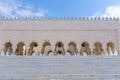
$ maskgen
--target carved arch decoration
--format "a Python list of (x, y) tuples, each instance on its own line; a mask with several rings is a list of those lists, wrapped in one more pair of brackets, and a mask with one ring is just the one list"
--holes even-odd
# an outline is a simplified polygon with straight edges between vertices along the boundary
[(12, 44), (11, 42), (6, 42), (4, 45), (4, 49), (3, 49), (5, 56), (7, 53), (7, 51), (9, 55), (11, 55), (13, 51)]
[(34, 52), (38, 55), (39, 55), (39, 51), (37, 50), (40, 50), (36, 47), (38, 46), (37, 42), (33, 42), (35, 41), (31, 42), (30, 46), (29, 44), (28, 55), (31, 56)]
[(103, 50), (101, 42), (95, 42), (94, 44), (93, 55), (97, 55), (97, 56), (105, 54), (104, 53), (104, 48)]
[(71, 53), (70, 54), (70, 55), (74, 55), (78, 53), (77, 45), (74, 41), (70, 41), (72, 42), (69, 42), (67, 52)]
[(45, 41), (42, 46), (41, 53), (46, 56), (48, 56), (51, 51), (52, 53), (52, 50), (51, 45), (49, 41)]
[(84, 55), (85, 52), (86, 54), (87, 55), (92, 55), (91, 50), (89, 46), (90, 46), (88, 42), (87, 43), (86, 41), (82, 43), (81, 46), (80, 53), (78, 54), (83, 55)]
[(63, 42), (59, 41), (55, 44), (54, 55), (61, 55), (59, 54), (65, 55), (65, 50)]
[(114, 55), (115, 53), (115, 44), (113, 42), (109, 42), (105, 45), (107, 46), (106, 50), (108, 55), (110, 55), (111, 51)]
[(25, 44), (24, 42), (18, 42), (17, 47), (16, 51), (15, 49), (15, 54), (20, 56), (25, 55), (26, 55)]

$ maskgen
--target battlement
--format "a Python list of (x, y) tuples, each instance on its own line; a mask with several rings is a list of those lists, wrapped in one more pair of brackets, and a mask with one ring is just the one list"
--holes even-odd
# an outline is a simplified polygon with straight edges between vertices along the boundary
[(112, 20), (119, 21), (120, 19), (120, 17), (47, 17), (49, 18), (43, 17), (1, 17), (0, 20), (14, 20), (12, 21), (17, 20), (32, 20), (30, 21), (37, 20)]

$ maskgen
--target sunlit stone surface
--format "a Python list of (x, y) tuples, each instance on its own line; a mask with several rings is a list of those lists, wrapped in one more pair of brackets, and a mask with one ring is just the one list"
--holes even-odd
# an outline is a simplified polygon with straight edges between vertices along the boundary
[(105, 18), (100, 19), (98, 18), (90, 19), (86, 18), (88, 19), (64, 19), (44, 20), (42, 19), (30, 20), (2, 19), (0, 21), (0, 79), (3, 80), (9, 80), (7, 79), (14, 80), (49, 80), (95, 80), (119, 80), (120, 78), (120, 60), (119, 56), (120, 50), (120, 22), (119, 18)]

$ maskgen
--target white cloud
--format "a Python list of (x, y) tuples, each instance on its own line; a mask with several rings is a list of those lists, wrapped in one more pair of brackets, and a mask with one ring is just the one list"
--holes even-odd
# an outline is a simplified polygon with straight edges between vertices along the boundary
[(102, 13), (99, 12), (101, 11), (96, 12), (93, 16), (94, 17), (120, 17), (120, 5), (115, 5), (117, 6), (111, 6), (107, 7), (105, 11)]
[(34, 16), (35, 17), (44, 17), (45, 15), (45, 13), (46, 15), (48, 11), (43, 9), (38, 8), (38, 10), (36, 7), (32, 7), (28, 5), (24, 5), (20, 2), (16, 2), (15, 0), (1, 0), (0, 3), (0, 16), (11, 17), (17, 16), (26, 17)]
[(42, 11), (36, 12), (32, 12), (29, 10), (19, 10), (21, 11), (16, 11), (16, 14), (19, 16), (34, 16), (43, 17), (44, 15), (44, 11), (40, 10)]

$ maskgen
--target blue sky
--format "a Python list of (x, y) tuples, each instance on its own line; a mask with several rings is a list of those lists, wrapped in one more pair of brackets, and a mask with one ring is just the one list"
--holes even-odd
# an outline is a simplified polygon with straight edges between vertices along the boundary
[(25, 16), (29, 17), (31, 16), (42, 17), (119, 17), (120, 15), (120, 0), (0, 0), (0, 16), (9, 17), (19, 16), (22, 17), (20, 16), (27, 17)]

